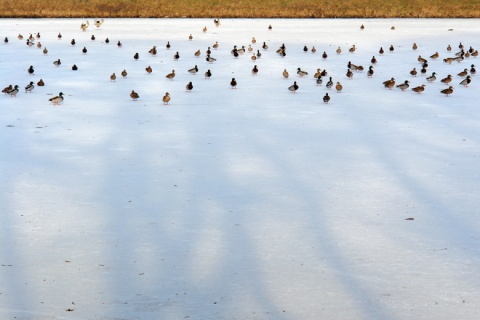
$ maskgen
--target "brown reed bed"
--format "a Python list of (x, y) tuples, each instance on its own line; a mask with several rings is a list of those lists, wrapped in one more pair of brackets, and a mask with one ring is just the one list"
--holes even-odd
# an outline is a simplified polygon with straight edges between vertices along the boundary
[(0, 17), (7, 18), (19, 17), (28, 18), (49, 18), (88, 17), (137, 18), (211, 18), (215, 17), (222, 18), (476, 18), (480, 17), (480, 1), (476, 0), (460, 2), (448, 0), (392, 0), (388, 1), (372, 0), (352, 0), (348, 1), (314, 0), (240, 0), (234, 1), (216, 0), (114, 0), (3, 0), (0, 3)]

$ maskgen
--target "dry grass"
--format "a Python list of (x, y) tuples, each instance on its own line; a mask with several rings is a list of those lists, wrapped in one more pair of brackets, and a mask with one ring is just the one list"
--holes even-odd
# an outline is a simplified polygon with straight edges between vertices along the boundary
[(340, 2), (328, 0), (238, 0), (234, 1), (210, 0), (94, 0), (1, 0), (0, 4), (0, 17), (91, 17), (93, 12), (98, 17), (173, 17), (178, 18), (185, 17), (208, 18), (216, 17), (223, 18), (248, 18), (252, 17), (263, 18), (372, 18), (476, 18), (480, 17), (480, 0), (467, 1), (435, 0), (392, 0), (388, 1), (370, 0), (353, 0)]

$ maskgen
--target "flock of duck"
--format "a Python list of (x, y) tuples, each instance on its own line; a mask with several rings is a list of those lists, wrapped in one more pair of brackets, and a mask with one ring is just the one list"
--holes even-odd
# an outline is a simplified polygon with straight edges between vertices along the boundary
[[(317, 86), (324, 86), (330, 90), (334, 88), (336, 92), (341, 93), (344, 87), (339, 80), (335, 82), (325, 69), (318, 68), (313, 76)], [(442, 60), (446, 64), (459, 63), (469, 58), (478, 56), (478, 51), (471, 47), (468, 49), (460, 42), (458, 46), (458, 50)], [(247, 53), (251, 55), (250, 59), (254, 62), (262, 57), (260, 49), (255, 50), (252, 46), (258, 41), (253, 36), (248, 47), (235, 45), (230, 52), (234, 59)], [(417, 60), (421, 66), (418, 71), (415, 66), (410, 72), (410, 77), (424, 76), (428, 84), (437, 81), (437, 72), (428, 73), (427, 69), (429, 65), (428, 60), (419, 55)], [(465, 68), (456, 75), (462, 79), (457, 83), (467, 88), (472, 83), (472, 76), (476, 74), (475, 64), (471, 64), (469, 68)], [(410, 80), (406, 80), (397, 84), (396, 79), (393, 77), (382, 82), (384, 87), (391, 90), (395, 88), (404, 91), (410, 88)], [(440, 90), (441, 94), (448, 96), (454, 92), (453, 84), (454, 80), (453, 75), (449, 74), (438, 81), (448, 86), (447, 88)], [(346, 79), (352, 79), (355, 73), (361, 73), (366, 69), (362, 66), (347, 62), (345, 75)], [(31, 34), (26, 40), (27, 46), (32, 47), (42, 48), (40, 32), (35, 35)], [(216, 50), (219, 46), (218, 40), (205, 51), (205, 60), (211, 65), (218, 60), (212, 56), (212, 48)], [(19, 85), (10, 85), (3, 88), (2, 93), (15, 98), (20, 91)], [(367, 77), (371, 79), (374, 75), (374, 68), (377, 63), (377, 58), (373, 56), (367, 69)], [(55, 105), (60, 105), (64, 100), (64, 94), (62, 92), (48, 100)], [(286, 47), (283, 43), (275, 52), (281, 57), (285, 57), (287, 53)], [(24, 88), (25, 93), (31, 93), (35, 87), (34, 81), (30, 81)], [(425, 91), (426, 84), (411, 88), (413, 92), (420, 94)], [(301, 68), (297, 68), (296, 73), (299, 78), (307, 77), (309, 73)], [(287, 89), (294, 94), (300, 88), (296, 80)], [(136, 100), (140, 98), (140, 94), (133, 89), (130, 93), (130, 99)], [(162, 99), (164, 104), (168, 104), (171, 99), (170, 93), (166, 92)], [(79, 26), (82, 31), (86, 31), (90, 27), (87, 20)], [(236, 78), (231, 78), (230, 87), (235, 90), (238, 84)], [(186, 92), (193, 91), (193, 84), (190, 80), (185, 86)], [(305, 44), (302, 51), (316, 53), (317, 49), (313, 46), (310, 50)], [(159, 49), (154, 46), (147, 52), (155, 57)], [(200, 71), (196, 64), (193, 68), (188, 69), (188, 73), (195, 74)], [(98, 29), (103, 23), (104, 19), (95, 19), (94, 24)], [(251, 70), (252, 75), (256, 75), (260, 72), (256, 63)], [(165, 76), (172, 81), (175, 77), (175, 69)], [(441, 56), (436, 52), (428, 57), (434, 61)], [(62, 65), (61, 59), (57, 59), (52, 62), (57, 68)], [(30, 66), (26, 72), (34, 76), (35, 71), (34, 66)], [(212, 77), (212, 73), (209, 68), (204, 75), (207, 80)], [(329, 103), (330, 97), (327, 92), (323, 98), (323, 103)], [(347, 51), (352, 54), (358, 49), (353, 44)], [(285, 68), (281, 75), (287, 79), (291, 76)], [(269, 49), (267, 43), (263, 42), (261, 46), (262, 52)], [(173, 60), (180, 60), (180, 54), (177, 50), (173, 56)], [(118, 77), (113, 72), (110, 76), (110, 81), (115, 82)], [(45, 86), (44, 80), (40, 79), (35, 85), (39, 86)], [(144, 70), (148, 73), (152, 73), (152, 68), (149, 64)], [(324, 61), (329, 57), (325, 50), (321, 56)], [(220, 20), (215, 18), (214, 23), (216, 27), (220, 27)], [(342, 54), (342, 50), (339, 46), (334, 53), (338, 55)], [(127, 77), (128, 72), (124, 69), (121, 73), (121, 77)], [(386, 51), (381, 47), (378, 52), (381, 57)], [(197, 50), (193, 55), (197, 57), (201, 57), (201, 51)], [(395, 48), (392, 44), (387, 50), (394, 53)], [(87, 54), (88, 50), (85, 45), (82, 50), (82, 54)], [(140, 59), (137, 51), (132, 57), (136, 60)], [(48, 50), (45, 46), (42, 51), (44, 55), (48, 55)], [(117, 40), (117, 47), (122, 49), (122, 42)], [(75, 38), (70, 41), (71, 46), (76, 46)], [(452, 52), (452, 47), (448, 44), (446, 52)], [(171, 47), (169, 40), (165, 46), (168, 51)], [(78, 70), (78, 66), (73, 64), (72, 71)], [(417, 44), (413, 43), (412, 50), (417, 50)], [(4, 41), (6, 45), (10, 40), (6, 36)], [(23, 35), (19, 34), (18, 39), (23, 41)], [(188, 40), (192, 41), (193, 35), (189, 34)], [(61, 32), (56, 38), (62, 39)], [(363, 23), (359, 29), (365, 30)], [(91, 40), (95, 41), (95, 36), (91, 35)], [(109, 44), (110, 40), (106, 38), (105, 43)], [(207, 32), (206, 25), (202, 32)], [(267, 29), (273, 30), (270, 24)]]

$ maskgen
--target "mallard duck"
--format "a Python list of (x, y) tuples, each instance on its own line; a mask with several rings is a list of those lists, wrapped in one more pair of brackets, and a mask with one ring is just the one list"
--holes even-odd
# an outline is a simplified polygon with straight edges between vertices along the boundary
[(299, 86), (298, 86), (296, 81), (294, 81), (294, 82), (291, 86), (287, 87), (289, 88), (287, 89), (293, 93), (295, 93), (299, 88)]
[(405, 82), (398, 85), (396, 87), (402, 90), (403, 91), (404, 91), (409, 88), (409, 81), (407, 80), (405, 80)]
[(464, 56), (465, 54), (464, 50), (462, 48), (462, 50), (456, 53), (455, 54), (456, 57)]
[(468, 73), (468, 69), (465, 68), (462, 72), (458, 73), (457, 75), (461, 77), (466, 77)]
[(44, 86), (45, 84), (43, 80), (41, 78), (37, 83), (38, 86)]
[(343, 89), (343, 87), (340, 82), (337, 82), (336, 86), (335, 87), (337, 92), (340, 93), (341, 93), (341, 92)]
[(236, 82), (235, 78), (232, 78), (231, 82), (230, 83), (230, 84), (232, 88), (232, 89), (236, 89), (237, 84), (237, 80)]
[(319, 75), (316, 80), (316, 82), (317, 86), (321, 85), (323, 82), (322, 76), (320, 75)]
[(205, 26), (202, 30), (204, 33), (207, 32), (207, 27)]
[(421, 64), (425, 63), (426, 62), (426, 58), (425, 60), (420, 54), (417, 59), (417, 61)]
[(384, 50), (382, 46), (379, 50), (379, 54), (382, 55), (384, 54)]
[(210, 55), (211, 53), (210, 47), (208, 47), (206, 53), (206, 55)]
[(132, 90), (130, 94), (130, 96), (134, 101), (138, 99), (139, 98), (139, 94), (133, 90)]
[(383, 82), (383, 86), (384, 84), (385, 88), (387, 88), (391, 90), (395, 84), (395, 79), (393, 77), (389, 80), (387, 80)]
[(253, 36), (251, 41), (254, 45), (256, 42), (256, 41), (255, 37), (254, 38)]
[(16, 37), (20, 40), (24, 39), (23, 38), (23, 35), (20, 34)]
[(83, 47), (82, 52), (84, 54), (88, 53), (87, 52), (87, 51), (86, 47)]
[[(470, 53), (467, 51), (465, 54), (465, 58), (469, 58), (470, 57)], [(38, 47), (38, 44), (37, 45)]]
[(16, 95), (19, 91), (18, 85), (15, 85), (14, 88), (7, 92), (10, 96), (15, 96), (16, 98)]
[(377, 60), (374, 55), (371, 60), (371, 63), (375, 65), (377, 62)]
[[(311, 52), (314, 53), (316, 53), (317, 50), (316, 50), (315, 46), (312, 46)], [(326, 58), (327, 57), (323, 58), (326, 59)]]
[(308, 52), (308, 47), (305, 45), (303, 49), (304, 52)]
[(206, 73), (205, 71), (205, 79), (209, 79), (212, 75), (212, 74), (209, 68)]
[(59, 65), (60, 67), (61, 63), (60, 59), (58, 59), (52, 63), (54, 64), (54, 65), (58, 67)]
[(426, 80), (430, 83), (434, 82), (436, 79), (436, 74), (434, 71), (431, 76), (427, 77)]
[(454, 58), (453, 57), (453, 61), (457, 61), (459, 63), (464, 60), (464, 55), (460, 55), (462, 56), (458, 56)]
[(271, 24), (268, 26), (268, 30), (272, 30), (272, 25)]
[(217, 17), (215, 20), (214, 18), (214, 23), (216, 27), (219, 27), (221, 24), (219, 19)]
[(186, 86), (186, 91), (188, 92), (192, 90), (193, 89), (193, 85), (192, 82), (189, 82)]
[(324, 51), (322, 55), (322, 57), (325, 61), (326, 60), (328, 56), (325, 51)]
[(325, 68), (323, 71), (322, 69), (321, 76), (323, 77), (327, 76), (328, 73)]
[(252, 70), (252, 74), (254, 75), (258, 74), (258, 70), (259, 71), (257, 67), (257, 65), (254, 65), (253, 69)]
[(390, 53), (391, 52), (394, 52), (394, 48), (392, 44), (389, 48)]
[(373, 66), (369, 66), (369, 69), (367, 73), (367, 77), (371, 78), (371, 76), (372, 78), (374, 73)]
[(331, 89), (333, 86), (333, 82), (332, 77), (330, 77), (328, 82), (326, 84), (327, 89)]
[(149, 51), (150, 54), (155, 55), (157, 54), (157, 51), (156, 46), (153, 46)]
[(92, 35), (91, 38), (92, 41), (95, 41), (96, 39), (94, 35)]
[(30, 66), (27, 71), (28, 71), (29, 74), (33, 75), (34, 74), (34, 70), (33, 66)]
[(75, 39), (72, 39), (70, 43), (71, 43), (71, 44), (73, 47), (76, 43)]
[(111, 77), (110, 75), (110, 80), (112, 81), (116, 81), (116, 77), (115, 73), (112, 73)]
[(342, 51), (340, 47), (339, 46), (336, 50), (337, 55), (338, 54), (341, 54)]
[(74, 71), (77, 71), (78, 69), (78, 68), (75, 63), (72, 67), (73, 72)]
[(436, 52), (429, 57), (434, 60), (436, 60), (439, 56), (439, 54), (440, 53)]
[(327, 92), (323, 98), (324, 103), (327, 104), (328, 104), (330, 100), (330, 97)]
[(58, 40), (61, 40), (62, 38), (62, 36), (60, 32), (57, 36)]
[(190, 34), (188, 38), (190, 40), (194, 39), (193, 38), (192, 34)]
[(348, 61), (347, 66), (348, 69), (355, 70), (357, 69), (357, 66), (356, 65), (351, 63), (351, 61)]
[(308, 73), (308, 72), (301, 70), (301, 68), (297, 68), (297, 74), (301, 77), (302, 77), (309, 74)]
[(422, 66), (422, 67), (420, 71), (422, 75), (426, 75), (427, 71), (428, 64), (426, 63), (425, 62)]
[(212, 63), (216, 61), (217, 59), (214, 58), (209, 55), (207, 55), (206, 60), (207, 62)]
[(443, 59), (443, 62), (446, 63), (451, 64), (454, 60), (455, 59), (450, 57), (448, 58)]
[(219, 47), (218, 41), (216, 41), (215, 44), (212, 45), (213, 48), (216, 49)]
[(412, 48), (413, 50), (417, 50), (417, 45), (414, 41)]
[(195, 57), (199, 57), (201, 54), (201, 52), (199, 48), (194, 54)]
[(451, 51), (452, 49), (450, 45), (450, 43), (447, 47), (447, 51)]
[(268, 44), (267, 46), (265, 42), (264, 41), (262, 47), (265, 51), (266, 50), (268, 49)]
[(321, 75), (321, 69), (319, 68), (317, 68), (317, 72), (315, 73), (313, 77), (316, 78)]
[(362, 30), (366, 29), (365, 28), (363, 24), (360, 26), (361, 31)]
[(3, 89), (2, 88), (2, 93), (6, 94), (13, 89), (13, 87), (10, 83), (10, 85), (6, 87)]
[(166, 49), (170, 49), (171, 47), (169, 40), (166, 45)]
[(45, 47), (43, 50), (43, 54), (46, 55), (48, 52), (47, 48)]
[(138, 52), (134, 54), (133, 58), (136, 60), (140, 59), (139, 58), (139, 56)]
[(285, 69), (284, 70), (282, 73), (283, 77), (287, 79), (288, 79), (289, 75), (288, 71)]
[(395, 26), (393, 26), (392, 25), (391, 30), (395, 30)]
[(192, 68), (187, 71), (192, 74), (196, 74), (198, 72), (198, 68), (196, 64), (195, 67)]
[(32, 92), (34, 88), (35, 88), (34, 83), (32, 80), (25, 88), (25, 92), (27, 93), (28, 92)]
[(147, 69), (145, 69), (147, 73), (150, 73), (148, 74), (152, 73), (153, 70), (152, 69), (150, 65), (147, 67), (145, 68)]
[(417, 75), (417, 71), (416, 68), (413, 68), (410, 72), (410, 74), (414, 77), (418, 76)]
[(50, 102), (53, 102), (54, 105), (59, 105), (60, 103), (64, 101), (63, 93), (61, 92), (60, 91), (59, 95), (49, 99)]
[(103, 18), (99, 19), (96, 19), (94, 22), (95, 26), (98, 28), (103, 24), (104, 20)]
[(346, 75), (348, 79), (352, 79), (353, 77), (353, 72), (349, 69), (348, 68)]
[(121, 72), (122, 77), (126, 77), (127, 75), (127, 73), (125, 69)]
[(253, 61), (256, 61), (257, 58), (255, 54), (254, 53), (251, 57), (252, 62)]
[(443, 94), (445, 94), (448, 98), (448, 94), (449, 95), (453, 93), (453, 88), (451, 85), (449, 88), (441, 90), (440, 92)]
[(463, 85), (465, 87), (469, 87), (467, 86), (471, 83), (471, 79), (470, 75), (467, 75), (465, 79), (463, 79), (460, 83), (460, 85)]
[(242, 54), (246, 52), (245, 48), (243, 45), (242, 48), (238, 49), (238, 53)]
[(476, 74), (476, 72), (475, 65), (473, 64), (471, 65), (470, 74), (472, 75)]
[(166, 75), (166, 78), (171, 79), (173, 79), (175, 76), (175, 70), (172, 70), (172, 72)]
[(473, 47), (471, 45), (468, 51), (469, 53), (473, 53), (474, 51)]
[(261, 54), (259, 50), (257, 50), (257, 55), (256, 53), (257, 58), (260, 58), (262, 54)]
[(81, 27), (82, 31), (86, 31), (87, 27), (88, 29), (89, 24), (88, 19), (86, 22), (82, 23), (81, 22)]
[(453, 79), (452, 80), (452, 75), (449, 74), (447, 77), (440, 80), (441, 82), (446, 84), (448, 85)]
[(353, 45), (352, 46), (349, 50), (350, 54), (351, 53), (355, 52), (356, 48), (355, 44)]
[(37, 42), (37, 48), (39, 48), (39, 50), (42, 46), (41, 42)]
[(464, 44), (463, 46), (462, 42), (460, 42), (458, 47), (460, 48), (458, 49), (464, 49)]
[(475, 50), (472, 54), (471, 52), (471, 56), (475, 57), (475, 59), (478, 55), (478, 50)]
[(180, 57), (179, 53), (177, 51), (173, 57), (174, 60), (178, 60)]
[(4, 43), (8, 43), (9, 41), (8, 37), (5, 37), (4, 39)]
[(117, 47), (120, 48), (122, 47), (122, 45), (121, 41), (118, 41), (117, 43)]
[(423, 85), (412, 88), (412, 91), (416, 92), (418, 94), (422, 93), (425, 89), (425, 84), (423, 84)]

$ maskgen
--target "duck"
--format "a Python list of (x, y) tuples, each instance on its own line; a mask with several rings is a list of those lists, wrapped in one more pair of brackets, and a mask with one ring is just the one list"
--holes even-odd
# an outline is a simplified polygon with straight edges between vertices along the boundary
[(91, 38), (92, 41), (95, 41), (96, 39), (94, 35), (92, 35)]
[(16, 37), (20, 40), (24, 39), (23, 38), (23, 35), (20, 34)]
[(325, 51), (324, 51), (322, 55), (323, 60), (326, 60), (328, 56)]
[(316, 78), (316, 82), (317, 86), (321, 85), (323, 82), (322, 76), (320, 75)]
[(245, 51), (245, 46), (242, 46), (242, 48), (238, 49), (238, 53), (241, 54), (245, 53), (246, 49)]
[(475, 59), (478, 55), (478, 50), (475, 50), (472, 54), (471, 52), (471, 56), (475, 57)]
[(330, 100), (330, 97), (327, 92), (323, 98), (324, 103), (327, 104), (328, 104)]
[(337, 82), (336, 86), (335, 87), (337, 92), (340, 93), (341, 93), (341, 92), (343, 89), (343, 87), (340, 82)]
[(475, 65), (473, 64), (471, 65), (470, 74), (472, 75), (476, 74), (476, 72)]
[(321, 73), (321, 75), (322, 77), (327, 76), (328, 73), (325, 68)]
[(450, 57), (448, 58), (443, 59), (443, 62), (446, 63), (451, 64), (454, 60), (455, 59)]
[(459, 84), (464, 86), (465, 87), (469, 87), (467, 86), (471, 83), (471, 79), (470, 75), (467, 75), (465, 79), (462, 80)]
[(221, 24), (219, 19), (217, 17), (215, 20), (214, 18), (214, 23), (216, 27), (219, 27)]
[(35, 38), (34, 37), (30, 32), (29, 38), (27, 38), (31, 41), (34, 41)]
[(121, 42), (122, 41), (118, 41), (117, 43), (117, 47), (120, 48), (123, 46)]
[(427, 77), (426, 80), (430, 83), (434, 82), (436, 79), (436, 74), (434, 71), (431, 76)]
[(78, 68), (75, 63), (72, 67), (73, 72), (74, 71), (77, 71), (78, 69)]
[(58, 59), (52, 63), (54, 64), (54, 65), (58, 67), (59, 65), (60, 67), (61, 63), (60, 59)]
[(206, 53), (208, 55), (212, 54), (211, 53), (210, 47), (208, 47)]
[(407, 80), (405, 80), (405, 82), (398, 85), (396, 87), (402, 90), (403, 91), (404, 91), (409, 88), (409, 81)]
[(377, 60), (374, 55), (371, 60), (371, 63), (375, 65), (377, 62)]
[(157, 54), (157, 51), (156, 46), (153, 46), (149, 51), (150, 54), (155, 55)]
[(127, 75), (127, 71), (124, 69), (121, 73), (122, 77), (126, 77)]
[(256, 42), (256, 38), (254, 37), (253, 36), (251, 41), (254, 45)]
[(392, 54), (394, 50), (394, 48), (392, 44), (389, 48), (389, 50)]
[(418, 50), (416, 49), (418, 48), (416, 43), (414, 42), (412, 46), (413, 51), (414, 50)]
[(62, 36), (60, 32), (57, 36), (58, 40), (61, 40), (62, 38)]
[(447, 51), (449, 51), (449, 53), (452, 49), (450, 45), (450, 43), (447, 47)]
[[(316, 53), (317, 50), (316, 50), (315, 46), (312, 46), (311, 52), (314, 53)], [(323, 58), (326, 59), (326, 58), (327, 57)]]
[(365, 28), (363, 24), (360, 26), (360, 30), (364, 30)]
[(342, 51), (340, 45), (336, 50), (336, 52), (338, 55), (341, 54)]
[(132, 90), (130, 94), (130, 97), (135, 101), (139, 98), (139, 94), (133, 90)]
[(424, 59), (420, 54), (417, 59), (417, 61), (421, 64), (423, 64), (428, 60)]
[(356, 48), (355, 44), (353, 45), (352, 46), (349, 50), (350, 53), (354, 53), (356, 49)]
[(169, 40), (168, 42), (167, 40), (166, 49), (170, 49), (171, 47)]
[(32, 92), (34, 88), (35, 88), (34, 83), (32, 80), (25, 88), (25, 92), (27, 93), (28, 92)]
[(202, 30), (204, 33), (207, 32), (207, 27), (205, 26)]
[(333, 86), (333, 82), (332, 77), (330, 77), (328, 82), (326, 83), (326, 87), (327, 89), (331, 89)]
[(230, 84), (232, 88), (232, 89), (236, 89), (237, 84), (237, 80), (236, 82), (235, 78), (232, 78), (231, 82), (230, 83)]
[(410, 74), (414, 77), (418, 76), (417, 75), (417, 71), (415, 67), (410, 71)]
[(194, 74), (195, 74), (199, 71), (197, 65), (194, 65), (196, 66), (188, 70), (189, 73)]
[(353, 77), (353, 72), (349, 69), (348, 68), (346, 75), (348, 79), (352, 79)]
[(165, 93), (165, 94), (162, 99), (164, 105), (169, 103), (171, 98), (170, 97), (170, 93), (166, 92)]
[(452, 80), (452, 76), (450, 73), (447, 77), (440, 80), (441, 82), (446, 84), (448, 85), (453, 79)]
[(43, 54), (46, 55), (48, 52), (47, 48), (45, 47), (43, 50)]
[(259, 71), (257, 67), (257, 65), (254, 65), (253, 69), (252, 70), (252, 74), (254, 75), (258, 74), (258, 70)]
[(14, 95), (16, 98), (16, 95), (19, 91), (18, 85), (16, 85), (12, 88), (14, 89), (9, 90), (7, 93), (11, 96), (13, 97)]
[(104, 20), (103, 18), (99, 19), (96, 19), (94, 22), (95, 26), (98, 28), (103, 24)]
[(112, 73), (111, 77), (110, 75), (110, 80), (112, 81), (116, 81), (116, 77), (115, 73)]
[(8, 43), (9, 41), (8, 37), (5, 37), (4, 39), (4, 43)]
[(266, 50), (268, 49), (268, 44), (267, 46), (265, 42), (264, 41), (262, 47), (265, 51)]
[(425, 84), (421, 84), (423, 85), (412, 88), (412, 91), (416, 92), (418, 94), (422, 93), (425, 89)]
[(33, 75), (34, 74), (34, 70), (33, 66), (30, 66), (27, 71), (28, 71), (29, 74)]
[(145, 68), (147, 69), (145, 69), (147, 73), (150, 73), (148, 74), (152, 73), (153, 70), (152, 69), (150, 65), (147, 67)]
[(317, 72), (315, 73), (313, 77), (316, 78), (321, 75), (321, 69), (319, 68), (317, 68)]
[(271, 24), (268, 26), (268, 30), (272, 30), (272, 25)]
[(178, 60), (180, 57), (179, 53), (177, 51), (173, 57), (174, 60)]
[(13, 87), (10, 83), (10, 85), (6, 87), (3, 89), (2, 88), (2, 93), (6, 94), (13, 89)]
[(83, 47), (82, 52), (84, 54), (88, 53), (87, 52), (87, 51), (86, 47)]
[(189, 92), (193, 89), (193, 85), (192, 82), (189, 82), (186, 86), (186, 91)]
[(391, 29), (392, 31), (395, 30), (395, 26), (392, 26)]
[(38, 86), (44, 86), (45, 84), (43, 80), (44, 79), (40, 79), (37, 83)]
[(374, 73), (373, 66), (369, 66), (369, 69), (367, 73), (367, 77), (371, 78), (371, 76), (372, 78)]
[(262, 54), (261, 54), (259, 50), (257, 50), (257, 55), (256, 53), (257, 58), (260, 58)]
[(422, 75), (425, 75), (427, 73), (427, 69), (428, 65), (429, 64), (425, 63), (422, 65), (422, 69), (420, 71)]
[(108, 37), (105, 39), (105, 43), (107, 43), (107, 45), (110, 41)]
[(251, 57), (252, 62), (253, 61), (256, 61), (257, 58), (255, 54), (254, 53)]
[(212, 63), (216, 61), (217, 59), (214, 58), (209, 55), (207, 55), (206, 60), (207, 62)]
[(472, 46), (471, 45), (468, 51), (470, 54), (474, 52), (474, 50)]
[(382, 46), (379, 50), (379, 54), (382, 55), (384, 54), (384, 51)]
[(393, 77), (389, 80), (387, 80), (383, 82), (383, 86), (384, 84), (385, 88), (387, 88), (391, 90), (395, 84), (395, 79)]
[(460, 42), (458, 47), (460, 48), (458, 49), (464, 49), (464, 44), (463, 46), (462, 42)]
[(295, 93), (299, 88), (299, 86), (298, 86), (296, 81), (294, 81), (294, 82), (291, 86), (287, 87), (289, 88), (287, 89), (293, 93)]
[(448, 94), (449, 95), (453, 93), (453, 88), (451, 85), (449, 88), (441, 90), (440, 92), (443, 94), (445, 94), (448, 98)]
[(209, 79), (212, 75), (212, 74), (209, 68), (206, 73), (205, 71), (205, 79)]
[(134, 54), (133, 58), (136, 60), (140, 59), (139, 58), (139, 56), (138, 52)]
[(439, 56), (439, 54), (440, 53), (436, 52), (429, 57), (434, 60), (436, 60)]
[(71, 43), (71, 44), (73, 47), (76, 43), (75, 39), (72, 39), (70, 43)]
[(457, 75), (461, 77), (466, 77), (468, 73), (468, 69), (465, 68), (462, 72), (458, 73)]
[(216, 44), (214, 44), (211, 46), (215, 49), (218, 49), (219, 45), (217, 40), (215, 43)]
[(53, 102), (54, 105), (58, 105), (62, 102), (64, 101), (63, 93), (61, 91), (58, 96), (53, 97), (48, 100), (51, 102)]
[(42, 46), (41, 42), (37, 42), (37, 48), (39, 48), (39, 50)]
[(304, 75), (308, 75), (308, 72), (301, 70), (301, 68), (298, 68), (297, 70), (297, 74), (301, 77), (306, 76)]
[(201, 54), (201, 52), (199, 48), (194, 54), (195, 57), (199, 57)]
[(171, 79), (173, 79), (175, 76), (175, 70), (172, 69), (172, 72), (166, 75), (166, 78)]
[(188, 38), (190, 41), (194, 38), (193, 37), (191, 33)]
[(288, 71), (285, 69), (284, 70), (282, 73), (283, 77), (287, 79), (288, 79), (289, 75)]
[(82, 23), (81, 22), (81, 27), (82, 31), (86, 31), (87, 27), (88, 29), (89, 24), (88, 19), (86, 22)]
[(304, 52), (308, 52), (308, 47), (305, 45), (303, 49)]

